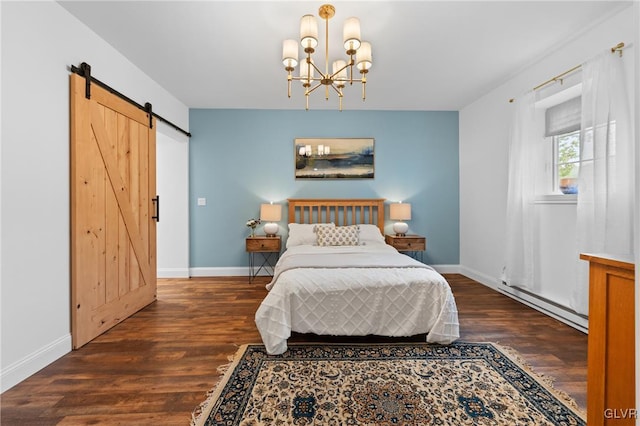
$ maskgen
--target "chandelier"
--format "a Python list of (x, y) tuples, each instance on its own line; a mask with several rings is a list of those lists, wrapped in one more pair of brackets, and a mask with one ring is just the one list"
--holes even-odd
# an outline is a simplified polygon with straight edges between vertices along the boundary
[[(329, 21), (335, 14), (335, 7), (329, 4), (324, 4), (319, 8), (318, 15), (325, 20), (325, 67), (324, 71), (317, 67), (312, 57), (318, 44), (318, 23), (314, 15), (307, 14), (301, 18), (300, 29), (300, 43), (306, 55), (306, 61), (300, 64), (299, 76), (293, 76), (293, 72), (298, 63), (298, 46), (296, 40), (288, 39), (283, 42), (283, 63), (288, 74), (288, 97), (291, 98), (291, 85), (293, 80), (300, 81), (305, 89), (306, 109), (309, 110), (309, 95), (320, 87), (325, 86), (325, 100), (329, 99), (330, 87), (337, 93), (339, 100), (339, 110), (342, 111), (343, 89), (347, 83), (360, 82), (362, 86), (362, 100), (366, 99), (366, 75), (372, 65), (371, 45), (367, 42), (361, 41), (359, 18), (351, 17), (345, 21), (343, 31), (343, 41), (348, 61), (340, 59), (333, 62), (331, 72), (329, 70)], [(353, 70), (354, 64), (362, 76), (359, 80), (353, 77)], [(314, 75), (317, 71), (319, 76)]]

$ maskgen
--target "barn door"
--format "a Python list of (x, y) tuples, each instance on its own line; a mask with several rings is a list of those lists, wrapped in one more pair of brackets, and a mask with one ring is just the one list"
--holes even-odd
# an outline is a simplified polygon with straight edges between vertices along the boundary
[(90, 100), (85, 97), (85, 78), (72, 73), (71, 77), (71, 250), (72, 342), (75, 350), (152, 302), (156, 299), (156, 221), (155, 168), (156, 160), (155, 121), (150, 129), (150, 115), (93, 83), (90, 88)]

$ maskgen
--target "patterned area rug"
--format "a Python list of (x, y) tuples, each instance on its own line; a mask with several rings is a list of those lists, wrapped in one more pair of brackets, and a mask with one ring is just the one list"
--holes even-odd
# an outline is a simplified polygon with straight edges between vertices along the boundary
[(246, 345), (241, 347), (220, 383), (207, 399), (194, 413), (192, 425), (471, 425), (585, 425), (584, 416), (568, 396), (554, 390), (549, 382), (535, 375), (512, 350), (489, 343), (457, 343), (447, 346), (424, 344), (374, 344), (368, 345), (316, 344), (289, 345), (288, 351), (278, 356), (267, 355), (262, 345)]

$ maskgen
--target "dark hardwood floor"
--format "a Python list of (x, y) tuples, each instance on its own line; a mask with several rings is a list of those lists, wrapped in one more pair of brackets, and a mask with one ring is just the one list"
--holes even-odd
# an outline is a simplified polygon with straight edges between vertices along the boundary
[[(254, 321), (254, 313), (265, 294), (266, 279), (260, 278), (249, 285), (245, 276), (218, 278), (170, 279), (159, 280), (157, 301), (80, 349), (69, 353), (0, 396), (0, 422), (3, 426), (22, 425), (86, 425), (91, 424), (114, 425), (188, 425), (192, 412), (218, 380), (217, 368), (226, 363), (240, 344), (261, 342)], [(586, 335), (461, 275), (446, 274), (458, 304), (461, 338), (465, 341), (491, 341), (516, 349), (536, 372), (556, 378), (554, 386), (573, 397), (584, 410), (586, 402), (587, 359), (587, 339)], [(293, 341), (306, 340), (306, 335), (295, 335)]]

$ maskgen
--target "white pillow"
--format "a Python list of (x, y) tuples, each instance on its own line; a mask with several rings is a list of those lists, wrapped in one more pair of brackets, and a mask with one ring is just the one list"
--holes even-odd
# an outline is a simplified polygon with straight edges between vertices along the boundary
[(360, 245), (375, 244), (385, 244), (385, 239), (377, 225), (367, 224), (360, 224), (359, 227), (360, 230), (359, 235), (359, 241)]
[(351, 225), (349, 226), (327, 227), (321, 227), (317, 229), (317, 242), (319, 246), (357, 246), (359, 243), (359, 225)]
[(321, 227), (335, 227), (335, 223), (317, 224), (307, 224), (289, 223), (288, 226), (289, 231), (286, 246), (287, 248), (302, 245), (317, 245), (317, 236), (315, 232), (316, 228)]

